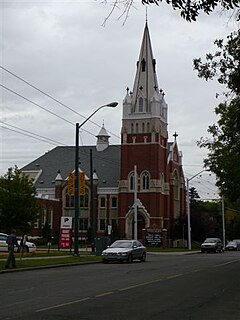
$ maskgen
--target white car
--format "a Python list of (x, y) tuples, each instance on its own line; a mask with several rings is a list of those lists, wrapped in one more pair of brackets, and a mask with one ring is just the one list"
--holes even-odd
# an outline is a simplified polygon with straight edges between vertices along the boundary
[[(0, 251), (3, 252), (7, 252), (8, 250), (8, 246), (6, 242), (7, 238), (8, 235), (4, 233), (0, 233)], [(31, 253), (36, 251), (36, 249), (37, 249), (35, 244), (31, 242), (26, 241), (23, 247), (23, 252), (27, 252)], [(19, 248), (16, 247), (15, 250), (16, 252), (19, 251), (20, 245), (21, 240), (18, 240), (18, 242)]]
[(138, 259), (143, 262), (146, 260), (146, 247), (142, 245), (141, 241), (135, 240), (117, 240), (106, 249), (102, 251), (101, 257), (102, 255), (102, 260), (105, 264), (111, 261), (116, 261), (121, 262), (125, 261), (131, 263), (134, 259)]

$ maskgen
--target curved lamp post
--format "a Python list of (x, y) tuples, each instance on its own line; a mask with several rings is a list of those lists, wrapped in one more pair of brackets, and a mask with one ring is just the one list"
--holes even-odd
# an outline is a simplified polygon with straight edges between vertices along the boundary
[(79, 216), (80, 212), (79, 203), (79, 170), (78, 166), (79, 162), (79, 131), (82, 126), (94, 115), (101, 109), (105, 107), (109, 107), (113, 108), (117, 106), (119, 102), (112, 102), (107, 104), (106, 104), (99, 107), (88, 117), (80, 124), (76, 122), (76, 138), (75, 143), (76, 141), (75, 148), (75, 174), (74, 195), (74, 201), (75, 213), (74, 234), (74, 256), (79, 256), (79, 242), (78, 238), (79, 232)]

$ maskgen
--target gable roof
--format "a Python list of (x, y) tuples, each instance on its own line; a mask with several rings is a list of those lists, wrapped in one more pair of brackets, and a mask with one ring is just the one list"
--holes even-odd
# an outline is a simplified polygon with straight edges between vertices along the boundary
[[(35, 188), (53, 188), (55, 181), (59, 171), (64, 181), (66, 179), (69, 173), (75, 170), (75, 146), (58, 146), (41, 156), (22, 168), (21, 169), (22, 172), (26, 172), (39, 171), (39, 175), (35, 182)], [(120, 157), (121, 145), (112, 145), (100, 153), (97, 151), (95, 146), (79, 146), (79, 158), (80, 162), (79, 166), (82, 171), (85, 172), (88, 177), (90, 177), (90, 149), (92, 149), (93, 168), (96, 172), (98, 177), (98, 187), (117, 187), (120, 176)]]

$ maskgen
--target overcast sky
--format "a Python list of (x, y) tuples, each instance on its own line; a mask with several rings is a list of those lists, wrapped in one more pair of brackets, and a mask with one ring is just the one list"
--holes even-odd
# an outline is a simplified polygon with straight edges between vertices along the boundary
[[(80, 144), (85, 145), (95, 144), (97, 135), (103, 122), (111, 137), (110, 144), (119, 144), (122, 112), (122, 101), (126, 93), (126, 87), (132, 89), (146, 17), (145, 7), (137, 0), (125, 24), (123, 19), (117, 20), (123, 11), (116, 9), (103, 28), (103, 22), (111, 10), (111, 4), (105, 6), (100, 0), (78, 1), (42, 1), (0, 0), (0, 20), (1, 66), (60, 101), (65, 107), (55, 102), (40, 92), (32, 88), (1, 68), (1, 91), (1, 122), (0, 126), (1, 144), (0, 176), (6, 172), (8, 167), (16, 165), (20, 168), (58, 145), (75, 145), (75, 123), (85, 121), (80, 115), (87, 117), (99, 106), (116, 100), (120, 103), (116, 109), (102, 109), (92, 119), (98, 126), (89, 122), (85, 124), (80, 136)], [(206, 82), (198, 77), (192, 66), (192, 60), (215, 50), (213, 43), (215, 39), (226, 37), (236, 26), (233, 20), (229, 20), (228, 15), (217, 12), (209, 16), (201, 16), (196, 23), (188, 23), (180, 18), (179, 12), (172, 10), (170, 6), (162, 5), (158, 6), (148, 6), (148, 23), (154, 56), (157, 61), (158, 84), (165, 91), (165, 98), (168, 105), (169, 141), (173, 141), (173, 133), (177, 131), (179, 148), (183, 153), (184, 175), (189, 178), (201, 171), (206, 151), (198, 148), (195, 143), (202, 136), (207, 136), (207, 127), (217, 121), (213, 109), (224, 97), (216, 98), (216, 94), (224, 91), (216, 82)], [(191, 181), (203, 198), (216, 197), (212, 181), (205, 172), (202, 177), (198, 176)], [(57, 141), (52, 144), (29, 137), (28, 134), (41, 136)], [(26, 130), (23, 135), (19, 133), (20, 129)]]

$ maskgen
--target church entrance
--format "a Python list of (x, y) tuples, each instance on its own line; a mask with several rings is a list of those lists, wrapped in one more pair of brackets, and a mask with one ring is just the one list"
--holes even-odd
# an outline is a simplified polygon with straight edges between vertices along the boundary
[[(137, 237), (139, 241), (143, 240), (143, 234), (142, 229), (149, 228), (150, 222), (150, 216), (146, 209), (143, 205), (138, 198), (137, 209)], [(125, 233), (126, 239), (133, 239), (134, 237), (134, 207), (132, 206), (126, 215), (125, 226)]]

